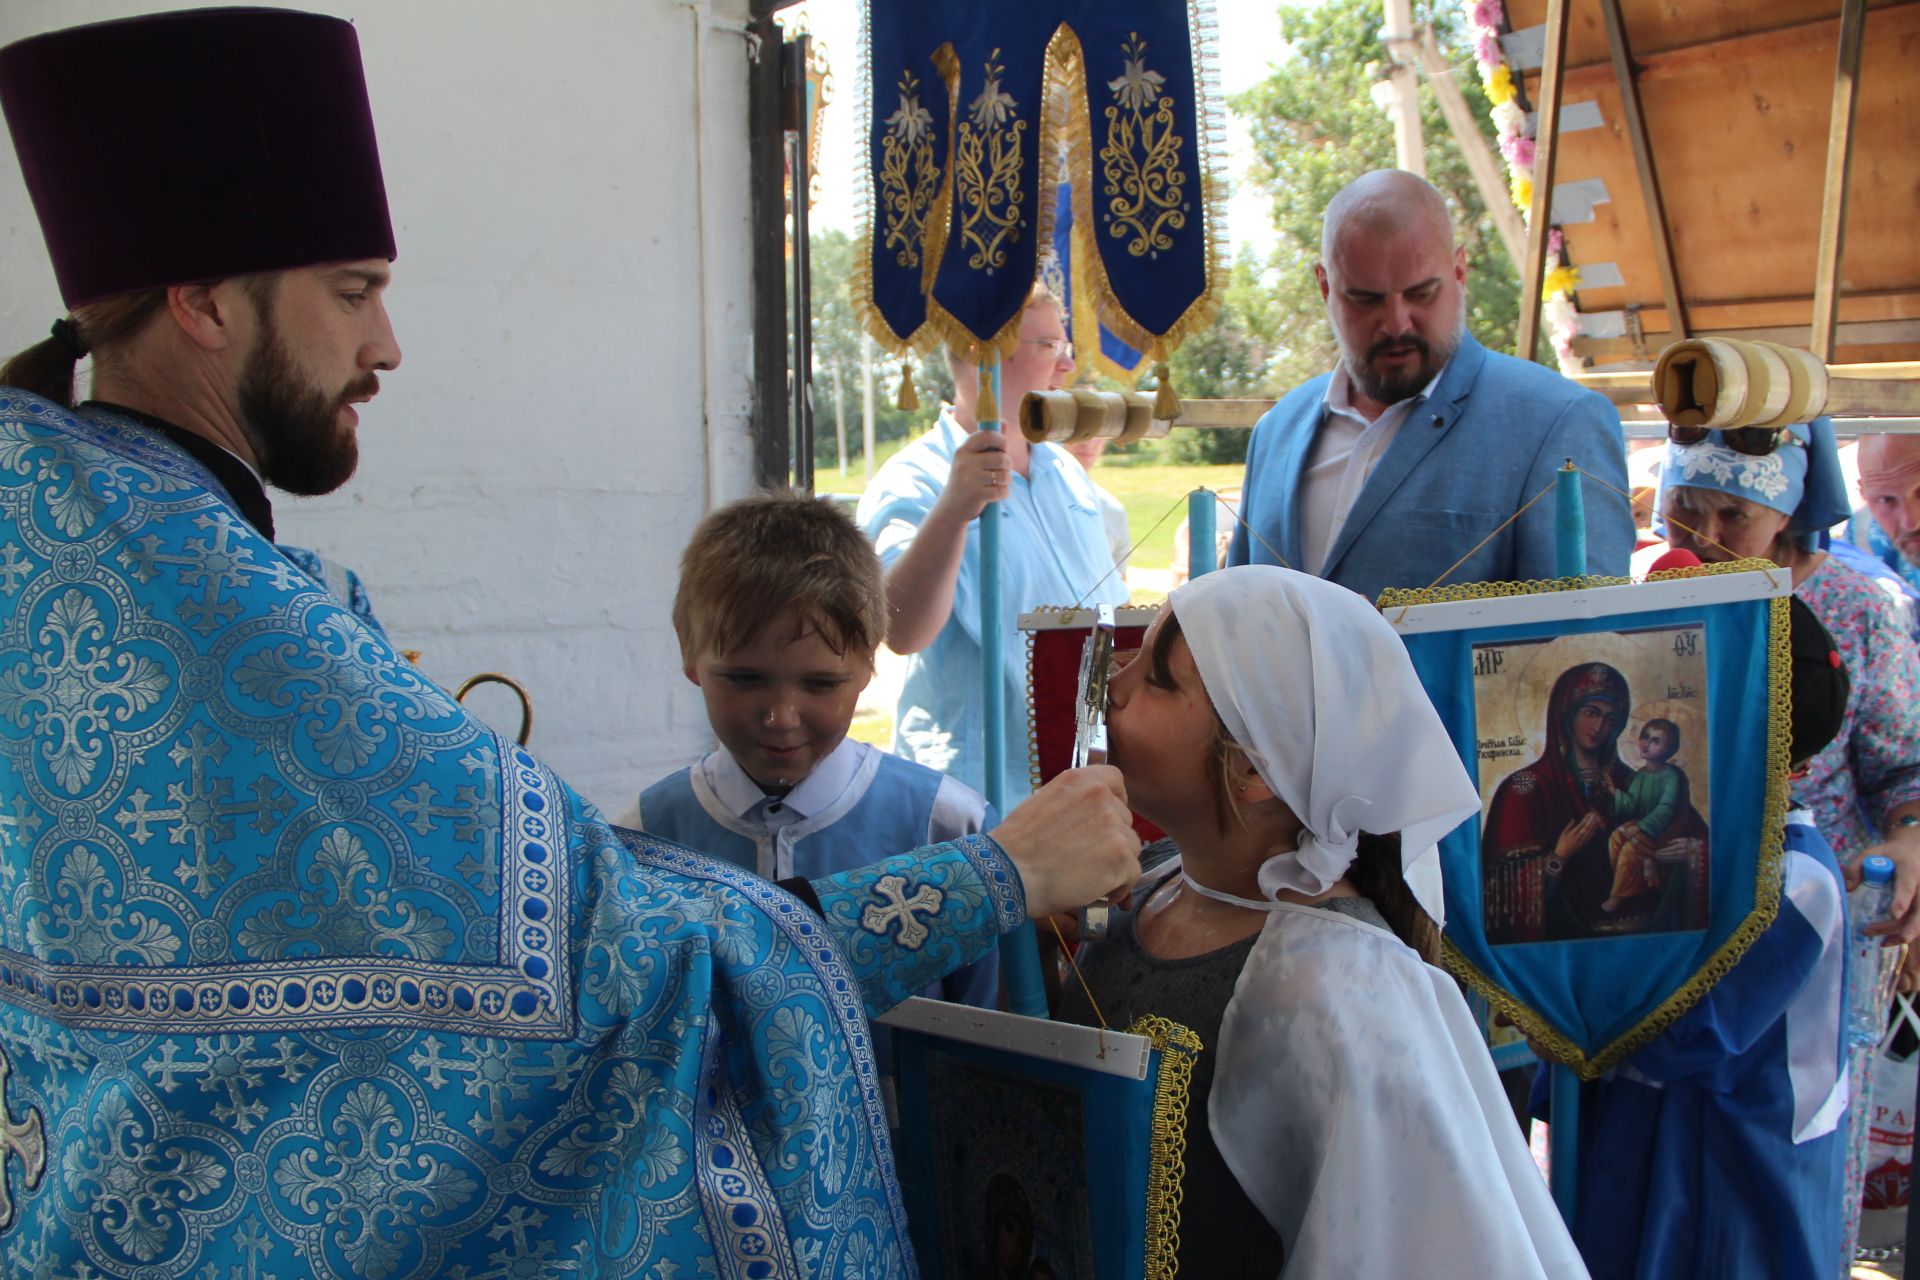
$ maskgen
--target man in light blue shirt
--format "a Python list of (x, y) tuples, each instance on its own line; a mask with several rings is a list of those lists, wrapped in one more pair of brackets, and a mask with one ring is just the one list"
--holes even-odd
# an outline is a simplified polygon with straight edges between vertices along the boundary
[[(1016, 628), (1020, 613), (1047, 606), (1124, 603), (1129, 593), (1111, 558), (1098, 497), (1082, 466), (1056, 444), (1028, 445), (1018, 431), (978, 430), (974, 417), (979, 373), (972, 364), (950, 356), (956, 398), (933, 429), (888, 461), (867, 488), (858, 507), (857, 521), (874, 541), (884, 567), (891, 618), (888, 645), (910, 658), (896, 711), (893, 751), (985, 792), (982, 653), (979, 632), (979, 514), (989, 502), (1002, 502), (1001, 565), (1006, 742), (1000, 803), (1009, 810), (1031, 791), (1026, 648)], [(1024, 311), (1017, 348), (1003, 361), (1000, 404), (1010, 418), (1028, 390), (1059, 388), (1075, 368), (1059, 301), (1038, 285)]]

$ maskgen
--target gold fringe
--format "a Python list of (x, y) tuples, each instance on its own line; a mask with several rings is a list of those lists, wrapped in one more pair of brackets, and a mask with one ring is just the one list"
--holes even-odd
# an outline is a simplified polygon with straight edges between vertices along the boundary
[[(863, 328), (884, 352), (904, 358), (938, 349), (942, 341), (938, 332), (925, 321), (910, 334), (897, 334), (874, 305), (872, 259), (874, 198), (870, 157), (856, 167), (856, 222), (854, 270), (849, 283), (850, 307)], [(946, 221), (951, 209), (953, 102), (958, 82), (948, 74), (950, 64), (957, 77), (957, 65), (950, 45), (943, 45), (931, 58), (944, 80), (949, 99), (948, 164), (944, 166), (941, 189), (928, 216), (923, 243), (923, 293), (930, 279), (925, 272), (936, 265), (945, 245)], [(862, 138), (872, 137), (873, 88), (870, 15), (864, 6), (861, 12), (857, 117), (862, 123)]]
[(1154, 419), (1170, 422), (1180, 417), (1181, 405), (1172, 385), (1170, 367), (1164, 362), (1154, 365), (1154, 373), (1157, 383), (1153, 412)]
[(1146, 1037), (1162, 1056), (1155, 1084), (1154, 1114), (1151, 1134), (1146, 1216), (1144, 1277), (1148, 1280), (1172, 1280), (1178, 1269), (1179, 1234), (1184, 1187), (1186, 1136), (1189, 1108), (1189, 1090), (1194, 1064), (1204, 1045), (1192, 1030), (1162, 1017), (1145, 1014), (1126, 1029), (1128, 1033)]
[[(1665, 1031), (1728, 973), (1776, 918), (1780, 899), (1784, 844), (1784, 821), (1789, 805), (1789, 769), (1791, 658), (1789, 639), (1789, 597), (1777, 597), (1770, 602), (1767, 644), (1770, 683), (1765, 788), (1753, 910), (1688, 980), (1641, 1021), (1588, 1057), (1567, 1035), (1482, 973), (1450, 940), (1443, 938), (1443, 962), (1446, 968), (1584, 1080), (1594, 1080)], [(1649, 576), (1649, 581), (1695, 576), (1754, 571), (1757, 566), (1778, 570), (1770, 561), (1743, 560)], [(1456, 595), (1455, 600), (1527, 593), (1489, 590), (1476, 595)], [(1458, 592), (1464, 588), (1439, 588), (1437, 593)], [(1497, 587), (1517, 584), (1469, 584), (1478, 587)], [(1381, 608), (1398, 603), (1382, 596)]]
[[(1048, 41), (1042, 95), (1059, 98), (1073, 186), (1075, 220), (1074, 295), (1093, 298), (1096, 318), (1120, 339), (1143, 353), (1142, 364), (1166, 358), (1194, 333), (1208, 325), (1218, 311), (1226, 283), (1225, 184), (1216, 171), (1214, 158), (1226, 153), (1218, 76), (1218, 34), (1210, 0), (1188, 0), (1189, 38), (1194, 64), (1197, 112), (1194, 157), (1205, 240), (1205, 288), (1165, 333), (1151, 334), (1115, 298), (1097, 242), (1092, 205), (1093, 146), (1084, 52), (1074, 31), (1063, 22)], [(1017, 343), (1023, 308), (992, 335), (975, 334), (931, 295), (944, 255), (952, 212), (956, 143), (962, 70), (950, 42), (930, 56), (948, 92), (949, 127), (942, 185), (927, 219), (921, 285), (927, 300), (927, 320), (911, 334), (896, 334), (872, 305), (872, 179), (867, 165), (859, 166), (859, 220), (855, 269), (849, 288), (854, 309), (878, 344), (895, 355), (979, 346), (1010, 354)], [(872, 101), (871, 25), (863, 16), (861, 42), (863, 136), (871, 137)], [(1091, 352), (1102, 371), (1131, 386), (1140, 374), (1100, 355), (1096, 330), (1092, 342), (1076, 341), (1076, 348)], [(1056, 202), (1040, 198), (1033, 221), (1039, 250), (1051, 243)], [(1041, 120), (1054, 110), (1043, 100)]]
[(1194, 162), (1197, 173), (1205, 245), (1206, 283), (1201, 293), (1164, 333), (1153, 334), (1128, 312), (1115, 295), (1098, 247), (1092, 200), (1095, 149), (1086, 80), (1084, 52), (1070, 29), (1063, 27), (1054, 40), (1071, 39), (1080, 56), (1067, 71), (1071, 77), (1066, 127), (1073, 184), (1076, 268), (1084, 257), (1102, 318), (1111, 332), (1152, 359), (1164, 360), (1190, 336), (1210, 324), (1220, 306), (1226, 283), (1225, 184), (1216, 171), (1213, 157), (1225, 154), (1225, 126), (1221, 111), (1218, 74), (1217, 29), (1210, 0), (1189, 0), (1189, 39), (1194, 61), (1197, 115)]
[(896, 408), (903, 411), (913, 411), (921, 408), (913, 380), (911, 356), (904, 356), (902, 360), (902, 374), (896, 397)]
[(958, 122), (961, 69), (957, 54), (951, 43), (943, 43), (930, 57), (947, 90), (949, 127), (941, 185), (928, 216), (921, 284), (922, 293), (928, 297), (931, 321), (931, 295), (949, 234), (952, 209)]

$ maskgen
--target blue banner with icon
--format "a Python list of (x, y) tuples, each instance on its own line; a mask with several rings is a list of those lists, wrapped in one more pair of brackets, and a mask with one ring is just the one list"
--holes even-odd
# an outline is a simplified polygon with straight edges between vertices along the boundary
[(1482, 796), (1482, 811), (1441, 842), (1447, 963), (1473, 990), (1589, 1080), (1658, 1034), (1725, 974), (1773, 919), (1779, 900), (1788, 767), (1788, 574), (1766, 562), (1743, 561), (1642, 584), (1590, 579), (1607, 585), (1516, 594), (1511, 584), (1383, 594), (1382, 602)]

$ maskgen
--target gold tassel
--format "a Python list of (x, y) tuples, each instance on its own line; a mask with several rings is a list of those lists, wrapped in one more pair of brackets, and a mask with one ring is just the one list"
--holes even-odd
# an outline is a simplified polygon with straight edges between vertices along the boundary
[(1157, 420), (1170, 422), (1178, 418), (1181, 412), (1181, 405), (1178, 397), (1173, 388), (1168, 364), (1161, 362), (1154, 365), (1154, 374), (1158, 384), (1154, 402), (1153, 416)]
[(979, 386), (977, 402), (976, 420), (979, 425), (995, 424), (996, 428), (1000, 422), (1000, 410), (993, 386), (993, 370), (991, 366), (982, 365), (979, 369)]
[(915, 389), (910, 362), (902, 362), (902, 375), (896, 398), (896, 408), (902, 411), (915, 411), (921, 406)]

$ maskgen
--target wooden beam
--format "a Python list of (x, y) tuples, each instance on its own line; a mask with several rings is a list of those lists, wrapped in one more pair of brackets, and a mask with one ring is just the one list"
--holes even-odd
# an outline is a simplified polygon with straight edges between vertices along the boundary
[[(1838, 348), (1888, 348), (1890, 359), (1904, 359), (1920, 341), (1920, 321), (1898, 320), (1836, 325), (1835, 343)], [(1805, 325), (1750, 328), (1716, 328), (1696, 327), (1694, 337), (1719, 336), (1774, 342), (1798, 347), (1806, 330)], [(1602, 339), (1575, 337), (1574, 346), (1577, 353), (1602, 364), (1636, 359), (1633, 343), (1625, 338)]]
[(1484, 202), (1489, 216), (1517, 273), (1525, 252), (1526, 232), (1499, 167), (1499, 161), (1489, 141), (1483, 136), (1455, 79), (1453, 69), (1440, 52), (1430, 28), (1423, 28), (1415, 45), (1420, 64)]
[(1534, 360), (1539, 335), (1548, 228), (1556, 163), (1566, 46), (1568, 0), (1547, 0), (1545, 51), (1537, 113), (1534, 183), (1526, 256), (1521, 269), (1522, 297), (1515, 354), (1523, 360)]
[(1384, 0), (1385, 24), (1381, 39), (1388, 53), (1394, 104), (1391, 114), (1394, 126), (1397, 167), (1423, 178), (1427, 177), (1418, 88), (1418, 76), (1411, 61), (1402, 56), (1401, 46), (1414, 40), (1411, 0)]
[(1821, 226), (1817, 252), (1814, 303), (1809, 350), (1830, 363), (1833, 357), (1852, 146), (1866, 7), (1866, 0), (1843, 0), (1842, 6), (1823, 194)]
[(1677, 282), (1671, 237), (1666, 220), (1659, 182), (1650, 149), (1631, 50), (1618, 0), (1598, 0), (1622, 105), (1624, 125), (1634, 160), (1650, 230), (1650, 239), (1671, 329), (1677, 339), (1689, 336), (1684, 302)]

